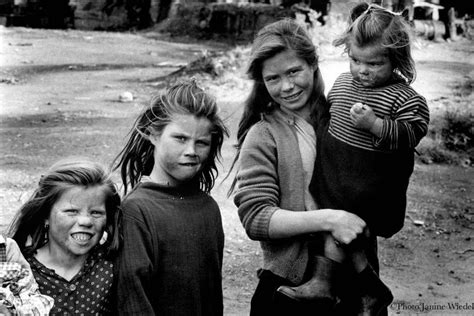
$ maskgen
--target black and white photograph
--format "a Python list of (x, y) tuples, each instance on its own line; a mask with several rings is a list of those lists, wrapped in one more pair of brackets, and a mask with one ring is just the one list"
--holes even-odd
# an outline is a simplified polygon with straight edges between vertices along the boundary
[(0, 315), (311, 316), (474, 315), (474, 8), (469, 1), (453, 0), (0, 0)]

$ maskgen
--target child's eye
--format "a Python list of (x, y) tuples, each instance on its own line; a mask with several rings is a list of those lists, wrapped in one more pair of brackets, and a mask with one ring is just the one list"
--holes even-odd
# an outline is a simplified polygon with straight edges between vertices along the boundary
[(275, 81), (279, 78), (276, 76), (268, 76), (270, 77), (266, 77), (265, 76), (264, 81), (270, 83), (277, 82)]
[(184, 142), (186, 139), (186, 137), (182, 136), (175, 136), (174, 138), (179, 141), (182, 142)]
[(206, 147), (210, 146), (210, 142), (209, 141), (199, 140), (201, 141), (197, 141), (196, 144), (200, 146)]
[(78, 210), (74, 209), (67, 209), (62, 211), (65, 213), (72, 214), (74, 214), (78, 212)]
[(289, 75), (292, 76), (293, 76), (299, 73), (300, 71), (300, 69), (292, 69), (294, 70), (290, 70)]
[(98, 217), (102, 217), (105, 216), (106, 212), (101, 210), (92, 210), (91, 213), (92, 216), (98, 218)]

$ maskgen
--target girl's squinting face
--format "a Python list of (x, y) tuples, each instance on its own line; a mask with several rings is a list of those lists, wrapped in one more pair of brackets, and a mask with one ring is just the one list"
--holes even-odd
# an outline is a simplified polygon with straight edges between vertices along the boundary
[(211, 148), (212, 134), (211, 136), (212, 124), (207, 118), (187, 114), (183, 115), (176, 115), (173, 119), (163, 130), (161, 134), (150, 136), (150, 140), (155, 147), (154, 152), (154, 167), (151, 176), (154, 181), (171, 186), (177, 186), (193, 179), (202, 169), (209, 155)]
[(49, 239), (48, 246), (52, 254), (66, 258), (73, 258), (86, 256), (91, 249), (98, 244), (106, 227), (105, 188), (98, 186), (85, 188), (87, 187), (76, 186), (65, 191), (55, 203), (52, 208), (47, 222), (49, 226)]
[(352, 43), (349, 50), (350, 64), (350, 70), (354, 79), (361, 83), (364, 87), (371, 88), (379, 87), (385, 85), (390, 79), (393, 73), (393, 67), (388, 55), (387, 49), (378, 44), (361, 46)]
[(309, 65), (306, 61), (300, 58), (291, 50), (286, 50), (268, 59), (263, 62), (262, 73), (263, 80), (269, 94), (273, 100), (281, 106), (300, 115), (304, 118), (308, 118), (310, 114), (310, 106), (308, 102), (312, 93), (314, 84), (314, 67)]

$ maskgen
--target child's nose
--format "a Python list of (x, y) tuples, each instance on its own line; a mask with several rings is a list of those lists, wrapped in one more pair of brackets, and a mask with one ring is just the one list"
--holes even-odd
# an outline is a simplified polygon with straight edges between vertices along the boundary
[(369, 69), (368, 65), (364, 64), (361, 64), (359, 67), (359, 73), (364, 74), (368, 74), (369, 70)]
[(77, 220), (78, 224), (84, 226), (88, 226), (92, 225), (92, 221), (90, 216), (88, 215), (90, 214), (79, 214)]
[(294, 85), (294, 83), (292, 79), (285, 77), (287, 78), (283, 78), (282, 83), (282, 89), (283, 91), (287, 91), (293, 89)]
[(196, 154), (196, 147), (194, 143), (192, 142), (188, 142), (188, 143), (185, 149), (185, 153), (186, 155), (195, 156)]

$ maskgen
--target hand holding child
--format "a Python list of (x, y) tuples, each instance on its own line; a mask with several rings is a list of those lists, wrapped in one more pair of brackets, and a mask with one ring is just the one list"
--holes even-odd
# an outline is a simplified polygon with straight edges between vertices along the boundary
[(356, 128), (362, 129), (370, 132), (376, 136), (380, 137), (381, 133), (382, 126), (383, 120), (377, 117), (371, 107), (367, 105), (360, 103), (355, 103), (352, 107), (350, 111), (351, 118), (353, 123)]
[(327, 211), (331, 211), (329, 218), (331, 223), (333, 224), (330, 231), (334, 239), (339, 243), (343, 245), (349, 245), (353, 241), (357, 239), (361, 234), (363, 234), (366, 228), (366, 222), (356, 215), (342, 210), (337, 210), (331, 209)]

